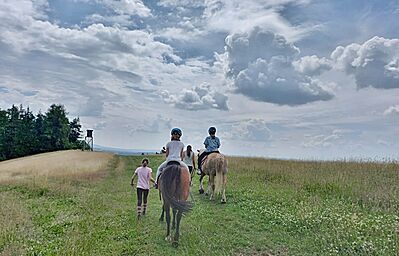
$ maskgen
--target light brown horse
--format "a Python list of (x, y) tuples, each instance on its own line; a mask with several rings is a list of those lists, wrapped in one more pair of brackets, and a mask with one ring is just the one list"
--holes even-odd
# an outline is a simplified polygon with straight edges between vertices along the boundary
[[(180, 222), (183, 215), (191, 210), (192, 206), (191, 202), (187, 201), (190, 191), (190, 181), (191, 179), (189, 171), (185, 168), (180, 166), (180, 162), (170, 162), (163, 171), (163, 172), (159, 179), (159, 185), (160, 192), (162, 196), (163, 202), (163, 208), (161, 216), (160, 221), (163, 221), (164, 213), (166, 214), (167, 232), (165, 240), (167, 241), (171, 241), (173, 246), (177, 247), (179, 242), (179, 236)], [(175, 234), (172, 240), (170, 233), (170, 207), (173, 211), (172, 229), (176, 227)]]
[[(210, 153), (202, 165), (202, 171), (200, 179), (200, 194), (204, 193), (203, 186), (203, 178), (205, 175), (209, 175), (209, 179), (207, 193), (207, 196), (210, 192), (210, 200), (214, 200), (215, 196), (218, 194), (222, 194), (221, 203), (226, 203), (226, 197), (225, 192), (227, 181), (227, 174), (228, 170), (227, 163), (227, 158), (223, 154), (217, 153)], [(204, 151), (205, 150), (200, 150), (199, 155)]]

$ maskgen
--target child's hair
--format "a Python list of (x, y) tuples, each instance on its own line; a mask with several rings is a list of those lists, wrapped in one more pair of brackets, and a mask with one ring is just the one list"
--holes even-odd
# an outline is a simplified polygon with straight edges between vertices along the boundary
[(146, 158), (145, 157), (142, 161), (142, 163), (147, 162), (147, 166), (149, 164), (149, 160)]
[(180, 136), (176, 139), (175, 140), (174, 135), (171, 136), (171, 141), (180, 141)]
[(191, 153), (193, 152), (192, 149), (191, 145), (188, 145), (187, 148), (187, 156), (190, 157), (191, 157)]

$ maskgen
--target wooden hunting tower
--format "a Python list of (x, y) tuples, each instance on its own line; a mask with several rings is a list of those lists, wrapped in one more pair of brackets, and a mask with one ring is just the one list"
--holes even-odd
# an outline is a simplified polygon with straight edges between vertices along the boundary
[(85, 141), (83, 150), (85, 150), (86, 145), (87, 146), (89, 147), (88, 149), (89, 151), (93, 151), (94, 146), (93, 141), (93, 130), (88, 129), (87, 132), (86, 136), (85, 137)]

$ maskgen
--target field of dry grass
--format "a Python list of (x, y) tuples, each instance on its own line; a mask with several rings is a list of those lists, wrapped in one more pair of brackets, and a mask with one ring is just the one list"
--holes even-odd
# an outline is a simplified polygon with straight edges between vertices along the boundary
[(0, 183), (11, 182), (28, 178), (40, 177), (41, 178), (60, 176), (64, 177), (69, 176), (83, 175), (93, 173), (106, 168), (108, 162), (113, 156), (113, 154), (100, 152), (84, 152), (77, 150), (70, 150), (68, 151), (62, 151), (46, 153), (0, 162)]

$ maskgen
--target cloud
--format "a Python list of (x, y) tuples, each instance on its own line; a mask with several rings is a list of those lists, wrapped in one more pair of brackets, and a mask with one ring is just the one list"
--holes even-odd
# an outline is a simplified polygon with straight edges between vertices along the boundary
[(396, 106), (391, 106), (384, 111), (383, 114), (383, 115), (388, 116), (399, 115), (399, 105), (394, 105)]
[(386, 89), (399, 88), (399, 39), (384, 39), (386, 38), (376, 36), (361, 44), (354, 43), (344, 47), (340, 46), (335, 49), (331, 55), (332, 59), (335, 63), (336, 68), (343, 70), (348, 74), (353, 75), (355, 79), (358, 88), (373, 87), (379, 89)]
[(345, 132), (345, 131), (337, 129), (332, 131), (332, 133), (327, 135), (323, 134), (313, 136), (309, 135), (305, 136), (306, 142), (302, 143), (302, 146), (308, 148), (309, 148), (330, 147), (334, 145), (334, 143), (335, 143), (342, 138)]
[(189, 8), (193, 8), (204, 7), (205, 5), (206, 0), (160, 0), (158, 3), (159, 6), (175, 8), (184, 7)]
[(93, 127), (94, 130), (104, 130), (102, 129), (106, 128), (107, 124), (108, 123), (104, 121), (100, 121), (96, 123), (95, 123)]
[[(303, 73), (317, 73), (316, 70), (325, 68), (325, 64), (319, 63), (325, 60), (312, 57), (298, 60), (299, 50), (296, 46), (286, 41), (282, 36), (256, 28), (251, 33), (245, 33), (229, 35), (226, 39), (225, 53), (218, 56), (219, 61), (223, 63), (226, 76), (233, 80), (233, 88), (236, 92), (247, 96), (254, 100), (278, 104), (279, 105), (299, 105), (321, 100), (325, 101), (333, 98), (334, 96), (329, 88), (330, 85)], [(319, 61), (318, 67), (309, 67), (311, 62)], [(303, 70), (299, 73), (298, 66)]]
[(172, 128), (172, 119), (163, 117), (164, 116), (158, 115), (154, 118), (150, 119), (143, 115), (140, 120), (141, 121), (136, 123), (138, 124), (132, 125), (130, 124), (125, 126), (129, 130), (129, 134), (134, 137), (135, 133), (138, 133), (151, 133), (150, 134), (163, 132), (166, 128), (168, 130)]
[(226, 125), (221, 129), (220, 136), (225, 139), (232, 140), (249, 141), (256, 142), (263, 141), (261, 142), (267, 141), (271, 139), (271, 132), (267, 125), (266, 121), (262, 119), (255, 118), (253, 119), (246, 119), (238, 122), (234, 122), (234, 123), (230, 125)]
[(295, 26), (292, 25), (280, 15), (280, 11), (286, 8), (290, 5), (305, 5), (309, 3), (309, 1), (296, 1), (292, 0), (270, 1), (249, 0), (245, 1), (237, 0), (207, 0), (205, 3), (205, 8), (203, 14), (207, 30), (212, 31), (224, 31), (230, 33), (241, 33), (250, 31), (257, 27), (261, 27), (262, 29), (281, 34), (290, 41), (294, 41), (299, 39), (314, 29), (313, 27)]
[[(118, 1), (112, 0), (94, 0), (97, 3), (101, 5), (114, 12), (115, 14), (120, 15), (126, 15), (130, 16), (135, 15), (142, 17), (147, 17), (151, 15), (151, 10), (144, 4), (142, 0), (116, 0)], [(89, 3), (93, 0), (75, 0), (75, 1), (80, 2), (85, 2)]]
[(161, 92), (161, 95), (165, 102), (173, 105), (177, 108), (189, 110), (200, 110), (211, 109), (228, 110), (227, 99), (229, 98), (225, 95), (212, 89), (210, 85), (206, 83), (204, 83), (199, 86), (196, 86), (191, 89), (184, 89), (180, 94), (176, 95), (172, 95), (166, 90)]
[(325, 57), (321, 58), (315, 55), (311, 55), (313, 56), (305, 56), (293, 62), (293, 63), (295, 70), (303, 74), (311, 76), (320, 75), (322, 72), (330, 70), (332, 66), (331, 60), (324, 58)]

